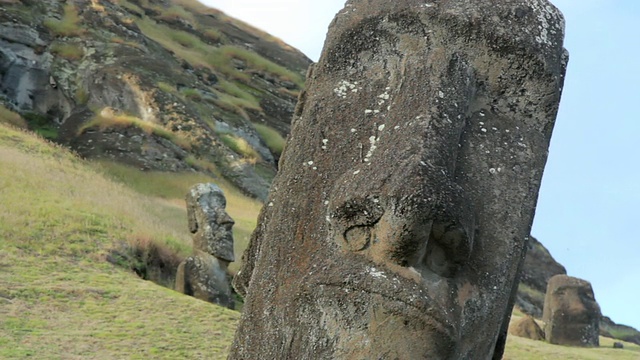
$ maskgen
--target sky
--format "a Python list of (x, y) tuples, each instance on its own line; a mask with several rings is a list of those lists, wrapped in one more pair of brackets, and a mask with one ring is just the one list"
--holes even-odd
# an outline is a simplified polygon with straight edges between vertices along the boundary
[[(640, 329), (640, 232), (635, 232), (640, 223), (640, 119), (638, 115), (640, 102), (640, 0), (550, 0), (565, 14), (566, 24), (565, 47), (570, 51), (570, 58), (565, 85), (539, 198), (532, 234), (548, 248), (555, 259), (565, 266), (569, 275), (590, 281), (603, 313), (618, 322)], [(316, 61), (321, 51), (328, 26), (334, 15), (344, 6), (345, 0), (307, 0), (200, 0), (205, 3), (282, 39)]]

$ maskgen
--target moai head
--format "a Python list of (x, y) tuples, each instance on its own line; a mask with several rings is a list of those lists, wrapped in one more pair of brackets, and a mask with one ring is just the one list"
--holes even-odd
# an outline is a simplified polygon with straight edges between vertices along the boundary
[(234, 222), (225, 210), (226, 200), (222, 190), (216, 185), (212, 183), (198, 184), (191, 188), (186, 197), (189, 230), (193, 235), (193, 248), (212, 255), (222, 260), (229, 262), (235, 261), (233, 249), (233, 238), (232, 229)]
[(445, 1), (403, 0), (350, 0), (331, 24), (322, 56), (307, 76), (307, 91), (300, 96), (290, 136), (271, 192), (234, 285), (247, 299), (230, 358), (453, 359), (500, 357), (537, 196), (560, 96), (567, 57), (562, 45), (563, 25), (561, 13), (545, 0), (477, 0)]
[(599, 324), (601, 316), (600, 308), (595, 299), (591, 284), (584, 280), (564, 275), (556, 275), (549, 280), (545, 300), (543, 319), (545, 323), (545, 332), (547, 341), (556, 344), (579, 346), (599, 346)]

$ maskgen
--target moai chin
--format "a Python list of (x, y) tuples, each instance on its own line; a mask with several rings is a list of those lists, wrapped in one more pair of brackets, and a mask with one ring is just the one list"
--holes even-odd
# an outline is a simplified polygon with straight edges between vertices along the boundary
[(321, 58), (307, 75), (307, 90), (301, 95), (293, 121), (292, 130), (276, 178), (234, 285), (247, 299), (229, 359), (496, 359), (501, 358), (518, 277), (534, 213), (540, 182), (560, 98), (568, 56), (563, 47), (564, 18), (547, 0), (433, 0), (350, 0), (332, 22)]

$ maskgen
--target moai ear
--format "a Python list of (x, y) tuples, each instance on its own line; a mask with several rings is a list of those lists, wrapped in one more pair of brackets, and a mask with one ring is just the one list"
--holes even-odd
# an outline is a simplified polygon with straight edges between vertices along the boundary
[(187, 214), (188, 220), (188, 225), (190, 233), (195, 234), (199, 228), (196, 216), (197, 199), (195, 199), (191, 191), (189, 192), (186, 197)]

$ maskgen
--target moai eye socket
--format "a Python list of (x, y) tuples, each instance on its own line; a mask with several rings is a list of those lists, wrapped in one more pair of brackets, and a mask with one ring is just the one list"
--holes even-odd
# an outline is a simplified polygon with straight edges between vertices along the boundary
[(333, 211), (330, 218), (333, 225), (338, 236), (339, 244), (349, 251), (356, 252), (364, 250), (370, 247), (373, 240), (374, 226), (379, 220), (382, 214), (383, 210), (375, 200), (371, 198), (355, 198), (344, 202)]
[(349, 228), (345, 231), (343, 235), (346, 243), (347, 248), (351, 251), (355, 252), (364, 250), (369, 247), (371, 243), (372, 227), (370, 226), (354, 226)]

